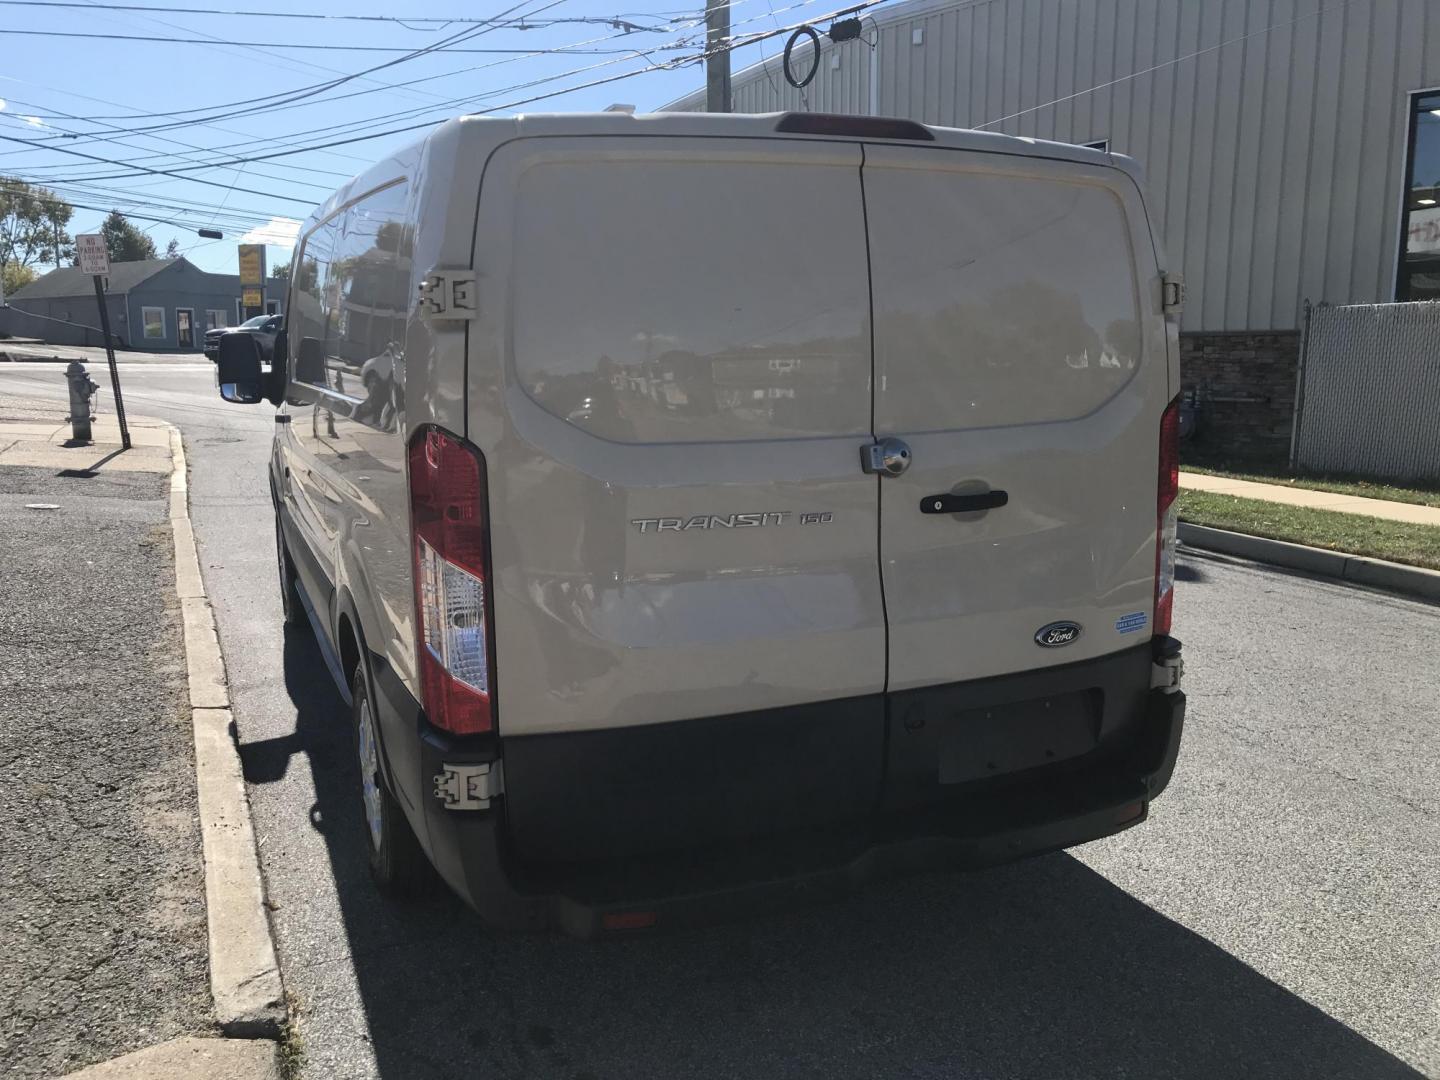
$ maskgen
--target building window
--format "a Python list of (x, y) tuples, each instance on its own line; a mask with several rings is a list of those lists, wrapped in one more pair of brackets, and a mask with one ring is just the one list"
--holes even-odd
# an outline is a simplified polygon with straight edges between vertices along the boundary
[(206, 329), (209, 330), (222, 328), (226, 328), (228, 324), (228, 316), (226, 311), (222, 309), (207, 309), (206, 314)]
[(265, 315), (272, 315), (279, 314), (280, 308), (280, 301), (268, 299), (265, 302)]
[(1396, 285), (1396, 301), (1440, 300), (1440, 93), (1412, 95), (1407, 148), (1406, 183), (1402, 220), (1402, 239)]
[(162, 339), (166, 338), (164, 308), (144, 306), (142, 310), (143, 335), (145, 339)]

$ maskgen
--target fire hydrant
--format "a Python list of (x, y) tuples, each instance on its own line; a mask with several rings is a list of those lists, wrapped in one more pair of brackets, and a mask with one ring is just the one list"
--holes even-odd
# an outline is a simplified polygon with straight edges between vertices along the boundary
[(77, 360), (71, 362), (65, 370), (69, 391), (69, 402), (70, 414), (68, 418), (72, 425), (72, 441), (78, 443), (88, 443), (93, 442), (91, 424), (92, 418), (90, 400), (100, 387), (92, 380), (83, 364)]

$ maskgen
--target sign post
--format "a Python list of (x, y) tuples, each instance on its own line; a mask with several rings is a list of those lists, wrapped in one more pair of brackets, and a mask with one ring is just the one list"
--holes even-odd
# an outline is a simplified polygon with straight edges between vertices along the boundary
[(101, 278), (109, 276), (110, 266), (108, 252), (103, 234), (79, 234), (75, 238), (82, 273), (92, 275), (111, 379), (123, 450), (131, 449), (131, 441), (125, 414), (108, 313)]

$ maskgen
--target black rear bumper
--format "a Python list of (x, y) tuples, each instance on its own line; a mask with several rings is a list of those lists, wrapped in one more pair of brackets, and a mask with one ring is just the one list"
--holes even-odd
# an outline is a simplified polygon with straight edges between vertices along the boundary
[[(1150, 644), (1111, 657), (1021, 675), (891, 695), (875, 717), (864, 699), (727, 718), (570, 736), (535, 736), (464, 746), (430, 727), (397, 679), (377, 677), (381, 709), (405, 713), (389, 730), (414, 730), (420, 738), (422, 782), (439, 773), (442, 764), (505, 757), (506, 793), (489, 812), (452, 811), (427, 793), (411, 821), (442, 877), (490, 923), (508, 928), (558, 927), (578, 936), (601, 932), (611, 915), (643, 913), (643, 920), (670, 926), (732, 918), (844, 893), (873, 878), (931, 868), (982, 866), (1099, 839), (1140, 823), (1173, 772), (1183, 728), (1184, 694), (1149, 689)], [(969, 733), (982, 733), (1012, 721), (1023, 734), (1009, 741), (1009, 765)], [(983, 751), (966, 759), (964, 745), (978, 741)], [(1094, 733), (1089, 746), (1074, 745), (1085, 730)], [(1043, 764), (1047, 750), (1062, 759)]]

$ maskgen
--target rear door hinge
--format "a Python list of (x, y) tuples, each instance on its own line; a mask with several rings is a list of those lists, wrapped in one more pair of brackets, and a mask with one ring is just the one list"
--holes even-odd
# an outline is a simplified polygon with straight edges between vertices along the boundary
[(1164, 273), (1162, 277), (1162, 312), (1168, 316), (1177, 316), (1183, 311), (1186, 290), (1183, 275), (1176, 273)]
[(435, 270), (426, 276), (419, 286), (419, 305), (421, 317), (430, 320), (470, 320), (478, 317), (478, 286), (475, 272), (470, 270)]
[(491, 800), (504, 792), (502, 761), (490, 763), (446, 763), (442, 765), (442, 771), (434, 777), (434, 794), (448, 810), (483, 810), (489, 808)]

